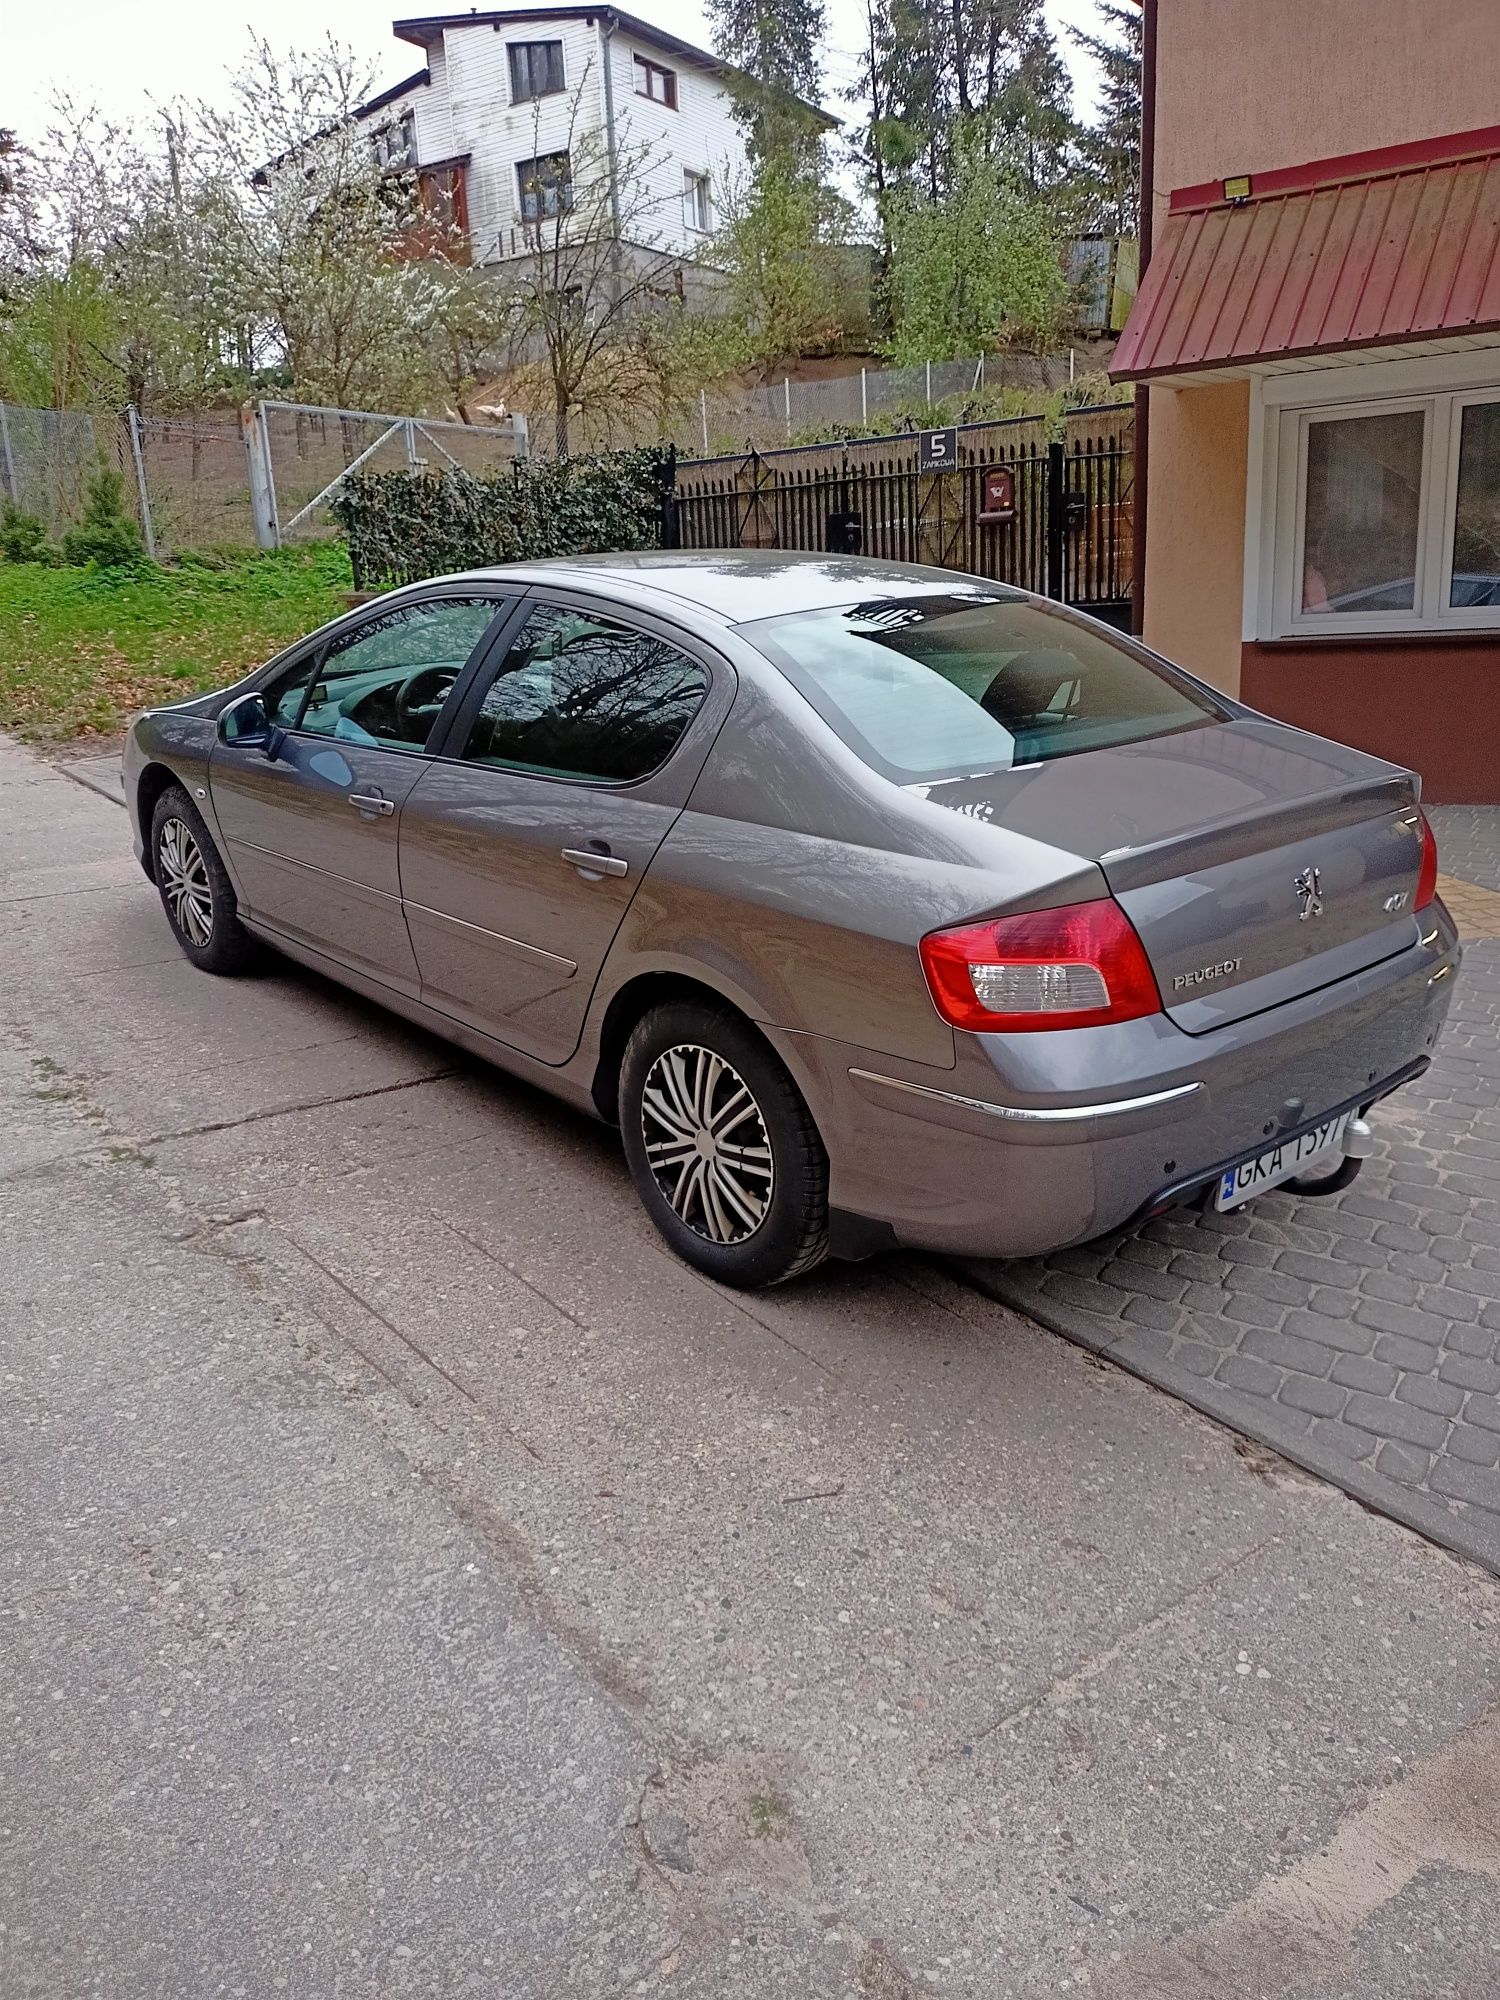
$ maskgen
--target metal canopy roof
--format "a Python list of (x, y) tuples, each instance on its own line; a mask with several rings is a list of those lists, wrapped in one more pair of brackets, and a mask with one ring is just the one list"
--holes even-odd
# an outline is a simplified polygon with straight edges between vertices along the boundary
[(1177, 190), (1110, 369), (1113, 376), (1139, 379), (1500, 330), (1500, 126), (1412, 145), (1352, 155), (1232, 181)]

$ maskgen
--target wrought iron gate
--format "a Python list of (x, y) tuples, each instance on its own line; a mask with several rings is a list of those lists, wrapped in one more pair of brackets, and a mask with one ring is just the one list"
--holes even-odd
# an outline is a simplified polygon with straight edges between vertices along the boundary
[(673, 546), (853, 552), (962, 570), (1062, 599), (1122, 625), (1128, 623), (1131, 588), (1132, 423), (1129, 408), (1116, 405), (1071, 414), (1065, 440), (1048, 440), (1040, 418), (957, 427), (953, 462), (944, 470), (924, 471), (921, 433), (679, 463), (666, 537)]

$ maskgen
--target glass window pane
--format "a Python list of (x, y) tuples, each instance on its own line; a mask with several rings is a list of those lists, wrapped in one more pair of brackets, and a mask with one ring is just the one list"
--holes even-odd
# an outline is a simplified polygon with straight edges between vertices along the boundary
[(508, 47), (512, 101), (519, 103), (559, 92), (564, 88), (561, 41), (513, 43)]
[(573, 206), (570, 157), (566, 151), (520, 162), (517, 171), (523, 222), (535, 222), (567, 213)]
[(739, 633), (763, 649), (851, 748), (875, 769), (900, 784), (925, 785), (1123, 744), (1220, 719), (1218, 706), (1118, 640), (1026, 602), (956, 593), (873, 600), (842, 609), (794, 614), (743, 625)]
[(1300, 605), (1303, 614), (1315, 615), (1410, 610), (1414, 607), (1425, 412), (1403, 412), (1311, 421), (1308, 428), (1306, 506)]
[(282, 672), (263, 690), (268, 711), (273, 722), (284, 728), (291, 728), (295, 723), (316, 657), (316, 651), (303, 655), (298, 663)]
[(517, 768), (538, 774), (621, 783), (643, 778), (667, 759), (702, 702), (709, 681), (706, 670), (657, 638), (576, 611), (538, 606), (517, 636), (471, 727), (462, 753), (465, 759)]
[(1466, 406), (1462, 411), (1453, 567), (1449, 603), (1454, 608), (1500, 608), (1500, 401)]
[(496, 599), (463, 598), (399, 607), (376, 617), (331, 648), (313, 682), (298, 728), (304, 732), (367, 745), (411, 749), (423, 747), (457, 675), (500, 608)]

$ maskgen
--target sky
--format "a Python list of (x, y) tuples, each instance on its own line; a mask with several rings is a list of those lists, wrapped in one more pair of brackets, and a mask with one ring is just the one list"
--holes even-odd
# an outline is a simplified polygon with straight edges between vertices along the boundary
[[(16, 7), (5, 26), (6, 74), (0, 85), (0, 126), (13, 126), (24, 140), (38, 138), (48, 123), (48, 105), (60, 89), (80, 105), (95, 103), (111, 118), (126, 122), (145, 114), (150, 99), (215, 97), (247, 46), (251, 23), (274, 47), (307, 46), (329, 32), (379, 64), (379, 83), (393, 82), (420, 66), (420, 52), (390, 35), (390, 22), (399, 15), (444, 12), (442, 0), (396, 8), (380, 0), (256, 0), (253, 9), (232, 0), (56, 0), (51, 6)], [(827, 0), (829, 18), (825, 102), (836, 115), (844, 109), (837, 93), (851, 81), (863, 20), (862, 0)], [(1096, 98), (1097, 75), (1063, 31), (1069, 22), (1087, 27), (1095, 21), (1094, 0), (1046, 0), (1046, 10), (1075, 79), (1075, 112), (1086, 116)], [(625, 0), (626, 10), (706, 47), (709, 37), (700, 0)]]

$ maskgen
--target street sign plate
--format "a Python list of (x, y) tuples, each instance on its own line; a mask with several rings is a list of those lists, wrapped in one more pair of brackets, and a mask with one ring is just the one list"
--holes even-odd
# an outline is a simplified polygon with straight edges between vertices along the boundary
[(956, 426), (921, 432), (919, 467), (923, 473), (934, 473), (952, 470), (957, 464), (958, 435)]

